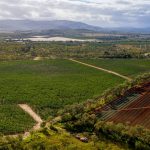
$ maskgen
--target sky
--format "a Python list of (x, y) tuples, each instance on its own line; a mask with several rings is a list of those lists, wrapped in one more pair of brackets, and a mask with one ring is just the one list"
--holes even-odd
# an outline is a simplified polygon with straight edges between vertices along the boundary
[(142, 27), (140, 28), (146, 27), (150, 27), (150, 0), (0, 0), (0, 19), (2, 20), (11, 19), (24, 20), (22, 19), (37, 20), (69, 20), (82, 22), (93, 25), (103, 27)]

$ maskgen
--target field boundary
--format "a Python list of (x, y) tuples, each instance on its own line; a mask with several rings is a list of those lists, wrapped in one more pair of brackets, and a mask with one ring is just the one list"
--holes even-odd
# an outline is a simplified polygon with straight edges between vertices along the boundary
[(68, 59), (71, 61), (84, 65), (89, 67), (94, 68), (98, 70), (99, 70), (112, 74), (120, 77), (129, 81), (133, 80), (132, 79), (126, 76), (120, 74), (116, 72), (109, 70), (99, 67), (89, 64), (85, 63), (82, 62), (74, 59)]

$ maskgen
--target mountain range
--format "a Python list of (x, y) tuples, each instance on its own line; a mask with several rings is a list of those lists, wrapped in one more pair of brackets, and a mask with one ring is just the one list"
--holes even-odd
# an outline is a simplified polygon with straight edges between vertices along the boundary
[(47, 30), (58, 30), (63, 29), (61, 30), (68, 29), (84, 29), (96, 31), (102, 29), (99, 27), (97, 27), (89, 25), (84, 23), (72, 21), (61, 20), (45, 21), (41, 21), (25, 20), (0, 20), (0, 30), (11, 31), (17, 31), (15, 30), (21, 31), (34, 30), (32, 31)]
[(134, 33), (150, 33), (150, 28), (115, 28), (103, 28), (86, 24), (81, 22), (70, 21), (66, 20), (61, 20), (43, 21), (25, 20), (0, 20), (0, 31), (36, 31), (51, 30), (71, 30), (69, 29), (77, 30), (82, 29), (97, 32), (111, 32)]

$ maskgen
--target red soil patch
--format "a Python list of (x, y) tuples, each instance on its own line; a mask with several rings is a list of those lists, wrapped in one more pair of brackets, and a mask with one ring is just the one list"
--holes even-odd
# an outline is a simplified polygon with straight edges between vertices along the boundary
[(142, 96), (141, 96), (136, 100), (124, 108), (120, 110), (117, 110), (118, 112), (112, 116), (112, 117), (105, 121), (113, 121), (115, 123), (127, 123), (134, 126), (135, 125), (140, 125), (145, 127), (146, 128), (150, 129), (150, 83), (146, 83), (142, 88), (144, 92), (143, 92)]

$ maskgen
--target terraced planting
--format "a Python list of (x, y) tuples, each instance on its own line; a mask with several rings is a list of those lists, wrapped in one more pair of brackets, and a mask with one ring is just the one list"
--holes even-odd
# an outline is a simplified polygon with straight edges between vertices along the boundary
[(102, 109), (101, 116), (102, 114), (101, 119), (102, 120), (106, 120), (111, 117), (115, 114), (116, 114), (116, 110), (118, 109), (122, 109), (123, 108), (129, 104), (133, 102), (139, 97), (141, 96), (141, 94), (137, 94), (138, 93), (134, 94), (130, 94), (122, 98), (118, 99), (103, 107)]
[(111, 122), (112, 121), (115, 123), (122, 123), (126, 124), (127, 123), (134, 126), (135, 125), (139, 125), (143, 126), (147, 128), (150, 128), (150, 89), (149, 82), (142, 86), (144, 87), (132, 89), (126, 92), (128, 93), (122, 97), (115, 100), (103, 106), (102, 108), (95, 110), (96, 113), (101, 115), (100, 118), (102, 120)]
[[(21, 131), (32, 125), (33, 125), (33, 121), (28, 115), (27, 119), (21, 115), (16, 116), (19, 118), (13, 120), (13, 116), (10, 121), (9, 119), (9, 112), (5, 114), (5, 107), (7, 108), (8, 105), (14, 105), (13, 110), (17, 109), (16, 104), (20, 104), (25, 103), (29, 104), (42, 118), (46, 119), (48, 116), (53, 115), (60, 109), (67, 105), (81, 102), (99, 95), (105, 90), (119, 84), (123, 82), (124, 80), (116, 76), (91, 68), (66, 60), (44, 60), (42, 61), (20, 61), (0, 62), (0, 103), (3, 107), (1, 117), (6, 119), (1, 119), (0, 132), (10, 133), (14, 129), (11, 129), (13, 123), (16, 123), (15, 127), (15, 131)], [(3, 128), (3, 124), (7, 124), (5, 130), (5, 132)], [(10, 115), (15, 116), (11, 112)], [(9, 120), (7, 123), (6, 120)], [(22, 126), (20, 130), (21, 124)]]
[(129, 105), (125, 107), (114, 115), (109, 119), (108, 120), (108, 121), (112, 121), (116, 123), (127, 123), (127, 122), (131, 125), (141, 125), (145, 127), (150, 129), (150, 86), (146, 91), (143, 96), (140, 96), (137, 100), (133, 102)]
[(126, 76), (130, 77), (134, 77), (140, 74), (145, 73), (150, 71), (150, 59), (80, 59), (80, 61), (97, 66), (97, 67), (101, 67), (105, 69), (111, 70)]

